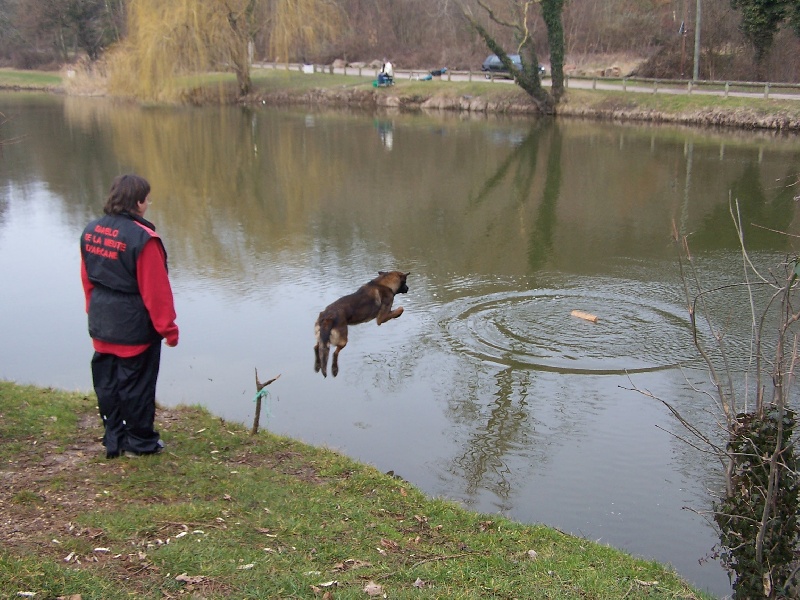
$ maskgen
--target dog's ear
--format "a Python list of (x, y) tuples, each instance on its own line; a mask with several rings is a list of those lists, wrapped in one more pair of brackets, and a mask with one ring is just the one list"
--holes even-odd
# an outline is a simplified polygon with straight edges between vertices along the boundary
[(379, 276), (383, 276), (387, 274), (387, 273), (383, 271), (380, 271), (378, 272)]
[(411, 273), (412, 272), (408, 272), (403, 275), (404, 277), (408, 277)]

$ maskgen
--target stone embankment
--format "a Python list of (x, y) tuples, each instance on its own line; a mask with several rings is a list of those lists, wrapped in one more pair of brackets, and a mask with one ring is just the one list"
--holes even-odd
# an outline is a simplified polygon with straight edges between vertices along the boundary
[[(255, 95), (246, 98), (241, 102), (276, 105), (304, 104), (317, 106), (375, 108), (414, 111), (436, 110), (445, 111), (459, 111), (480, 114), (537, 115), (538, 111), (534, 103), (511, 93), (507, 98), (490, 100), (478, 96), (406, 95), (396, 93), (394, 89), (344, 89), (318, 89), (297, 93), (289, 91)], [(567, 101), (560, 104), (557, 110), (558, 116), (575, 117), (602, 120), (665, 123), (685, 125), (722, 127), (781, 132), (800, 132), (800, 112), (777, 109), (769, 113), (757, 108), (742, 108), (726, 109), (715, 107), (687, 112), (666, 112), (636, 107), (635, 101), (617, 103), (606, 100), (602, 104), (574, 106)]]
[(786, 113), (777, 112), (769, 115), (760, 114), (753, 110), (743, 109), (729, 110), (711, 109), (682, 113), (672, 113), (650, 110), (615, 108), (605, 109), (583, 109), (573, 110), (568, 106), (559, 107), (559, 114), (563, 116), (581, 117), (619, 121), (637, 121), (699, 126), (725, 127), (755, 130), (770, 130), (778, 132), (800, 132), (800, 117)]

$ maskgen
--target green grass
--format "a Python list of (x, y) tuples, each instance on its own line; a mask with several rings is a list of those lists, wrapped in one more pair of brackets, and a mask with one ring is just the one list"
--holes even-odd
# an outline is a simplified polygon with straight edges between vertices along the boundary
[(316, 598), (328, 590), (337, 599), (368, 597), (364, 587), (375, 583), (391, 598), (528, 598), (581, 599), (708, 598), (682, 582), (669, 568), (543, 526), (519, 524), (498, 516), (474, 513), (444, 500), (427, 497), (412, 485), (330, 451), (264, 432), (252, 437), (246, 427), (223, 421), (198, 408), (158, 409), (157, 422), (168, 449), (159, 456), (105, 460), (99, 440), (102, 433), (92, 396), (0, 382), (0, 467), (6, 482), (0, 493), (5, 526), (0, 523), (0, 597), (15, 598), (18, 592), (34, 592), (39, 599), (80, 594), (85, 599), (189, 597), (216, 598)]
[(50, 72), (19, 70), (0, 68), (0, 88), (48, 89), (59, 87), (62, 83), (62, 79), (60, 73)]
[(600, 107), (609, 105), (667, 112), (684, 113), (707, 110), (730, 111), (752, 110), (760, 114), (771, 114), (781, 110), (800, 117), (800, 100), (785, 100), (765, 99), (758, 97), (724, 97), (693, 94), (658, 94), (615, 91), (570, 89), (567, 96), (567, 104)]

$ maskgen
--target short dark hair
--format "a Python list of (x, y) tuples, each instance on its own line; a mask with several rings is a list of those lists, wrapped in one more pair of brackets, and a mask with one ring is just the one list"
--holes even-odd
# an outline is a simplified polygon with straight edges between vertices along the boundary
[(113, 181), (103, 210), (105, 214), (110, 215), (134, 211), (139, 203), (145, 200), (149, 194), (151, 189), (149, 182), (144, 178), (134, 174), (125, 174), (116, 177)]

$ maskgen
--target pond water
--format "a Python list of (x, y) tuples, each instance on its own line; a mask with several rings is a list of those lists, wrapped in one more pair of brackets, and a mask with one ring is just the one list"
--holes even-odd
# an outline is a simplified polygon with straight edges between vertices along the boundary
[[(741, 257), (729, 210), (729, 199), (738, 199), (745, 219), (747, 244), (758, 264), (773, 265), (792, 250), (791, 239), (775, 231), (796, 231), (800, 139), (751, 133), (573, 121), (267, 108), (139, 108), (98, 100), (0, 93), (0, 110), (8, 119), (0, 133), (0, 276), (3, 282), (0, 316), (0, 377), (19, 382), (90, 391), (90, 349), (80, 285), (78, 238), (85, 223), (99, 214), (111, 179), (120, 172), (136, 172), (151, 181), (153, 203), (148, 213), (166, 242), (181, 332), (180, 346), (163, 351), (158, 397), (162, 405), (201, 404), (225, 419), (253, 423), (256, 368), (261, 380), (282, 375), (270, 388), (261, 424), (270, 431), (329, 447), (411, 481), (432, 496), (448, 497), (474, 510), (545, 524), (672, 565), (690, 582), (720, 597), (731, 593), (726, 574), (712, 556), (717, 535), (702, 516), (721, 480), (716, 463), (678, 439), (684, 432), (659, 401), (632, 390), (635, 386), (671, 402), (701, 427), (713, 432), (715, 416), (706, 398), (692, 389), (708, 379), (693, 350), (671, 231), (688, 232), (707, 288), (742, 279)], [(314, 322), (321, 308), (385, 270), (411, 271), (402, 317), (377, 327), (372, 323), (352, 328), (336, 379), (313, 373)], [(739, 301), (721, 300), (734, 350), (747, 348), (747, 307)], [(597, 324), (570, 316), (574, 308), (596, 314)]]

